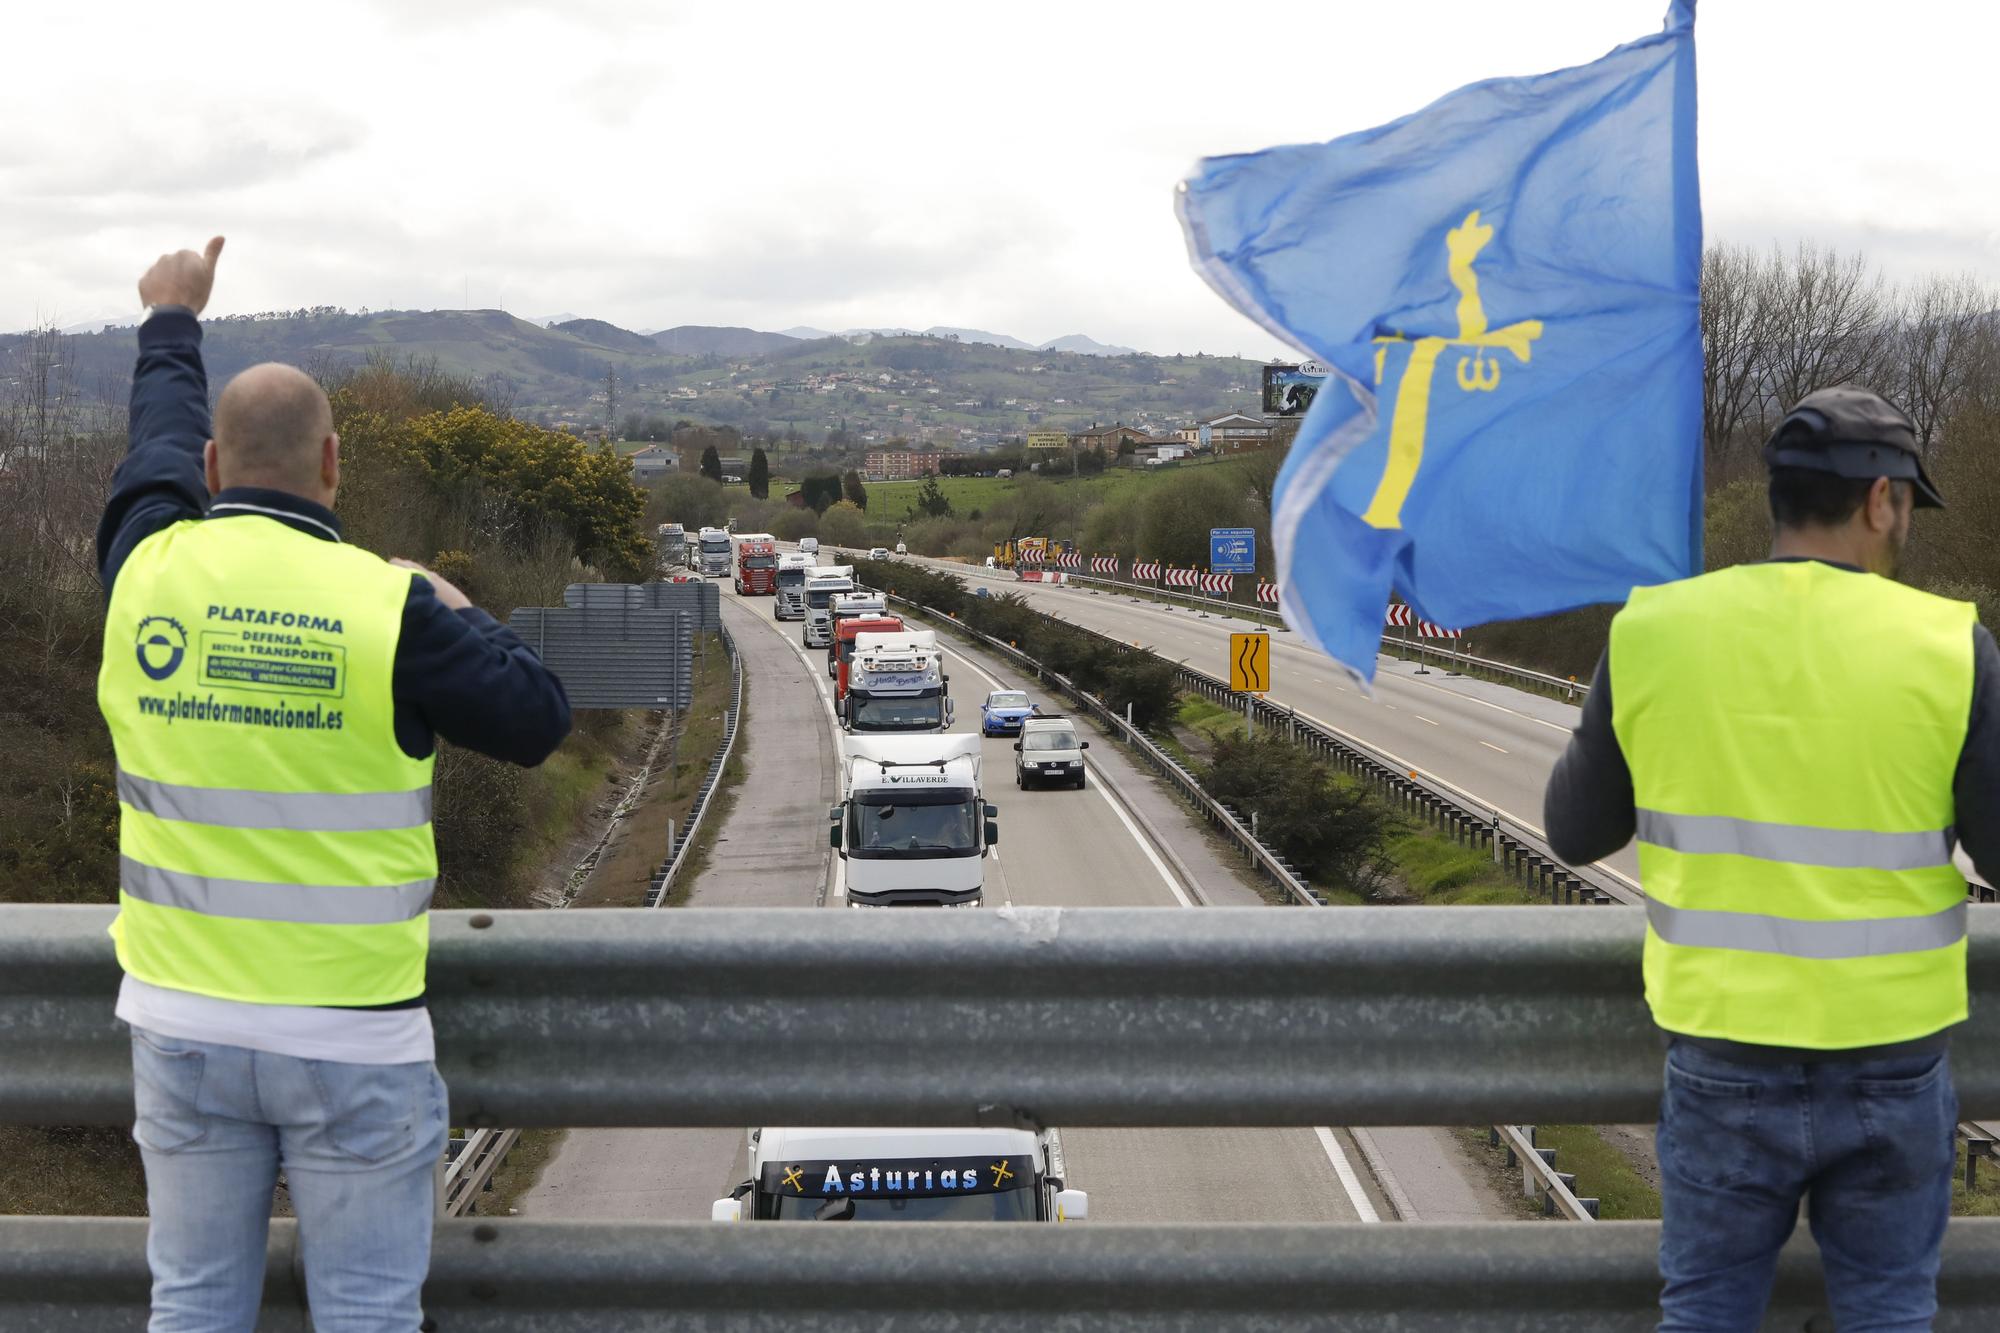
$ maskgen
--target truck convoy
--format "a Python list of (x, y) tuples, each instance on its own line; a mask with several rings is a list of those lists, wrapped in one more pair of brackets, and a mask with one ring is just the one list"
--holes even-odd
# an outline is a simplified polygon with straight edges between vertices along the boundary
[(740, 595), (775, 595), (777, 566), (776, 539), (767, 532), (735, 535), (735, 591)]
[(862, 633), (885, 634), (901, 631), (905, 626), (899, 617), (885, 614), (881, 616), (845, 617), (835, 624), (835, 643), (829, 648), (830, 660), (833, 664), (836, 683), (834, 698), (836, 705), (840, 704), (846, 692), (857, 636)]
[(702, 527), (698, 535), (698, 556), (700, 563), (697, 572), (710, 577), (726, 577), (729, 573), (731, 558), (731, 541), (729, 532), (725, 528)]
[(662, 523), (656, 529), (656, 562), (659, 570), (664, 573), (684, 568), (687, 562), (687, 543), (683, 525), (676, 523)]
[(853, 590), (852, 566), (829, 566), (809, 572), (805, 587), (806, 610), (801, 642), (807, 647), (828, 647), (833, 639), (832, 600), (834, 596), (849, 593)]
[(841, 738), (844, 800), (829, 809), (829, 840), (845, 864), (846, 894), (851, 907), (978, 907), (983, 899), (983, 860), (999, 839), (997, 808), (983, 801), (980, 784), (981, 738), (970, 733), (933, 735), (849, 735)]
[(804, 619), (806, 615), (806, 581), (815, 564), (814, 556), (801, 552), (784, 552), (777, 557), (774, 618), (778, 620)]
[(750, 1178), (711, 1208), (715, 1221), (1057, 1222), (1086, 1220), (1089, 1202), (1084, 1191), (1068, 1189), (1061, 1175), (1060, 1144), (1053, 1131), (994, 1128), (905, 1129), (903, 1128), (768, 1128), (750, 1131)]
[(947, 695), (948, 678), (942, 670), (942, 656), (934, 631), (904, 631), (889, 633), (865, 632), (857, 636), (852, 662), (843, 667), (847, 691), (839, 712), (844, 726), (854, 734), (946, 732), (954, 720), (953, 702)]

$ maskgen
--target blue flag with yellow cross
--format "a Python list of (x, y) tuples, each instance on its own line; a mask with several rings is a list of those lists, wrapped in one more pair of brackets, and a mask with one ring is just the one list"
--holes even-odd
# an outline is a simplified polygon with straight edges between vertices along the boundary
[(1619, 47), (1594, 63), (1533, 77), (1495, 79), (1461, 88), (1411, 116), (1327, 142), (1203, 160), (1179, 192), (1179, 210), (1195, 267), (1226, 300), (1330, 371), (1301, 424), (1274, 491), (1272, 529), (1282, 607), (1288, 624), (1364, 682), (1371, 681), (1392, 589), (1429, 621), (1461, 627), (1625, 599), (1632, 587), (1693, 575), (1701, 566), (1701, 358), (1698, 293), (1701, 253), (1692, 0), (1674, 0), (1661, 33)]

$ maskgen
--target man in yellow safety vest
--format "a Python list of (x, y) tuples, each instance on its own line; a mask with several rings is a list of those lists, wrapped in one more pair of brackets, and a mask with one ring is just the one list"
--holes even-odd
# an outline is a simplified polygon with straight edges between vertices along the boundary
[(244, 370), (223, 389), (211, 420), (199, 322), (223, 242), (162, 257), (143, 276), (128, 455), (118, 469), (97, 539), (108, 601), (98, 700), (115, 744), (120, 815), (120, 910), (112, 930), (124, 976), (116, 1013), (132, 1027), (137, 1139), (147, 1173), (153, 1333), (248, 1333), (258, 1320), (274, 1182), (282, 1168), (299, 1223), (311, 1316), (322, 1333), (406, 1333), (417, 1328), (447, 1119), (424, 996), (430, 895), (437, 876), (430, 783), (437, 736), (525, 765), (540, 763), (567, 735), (571, 714), (561, 685), (521, 641), (436, 574), (344, 544), (334, 504), (340, 447), (324, 392), (299, 370), (273, 363)]
[(1965, 880), (1954, 863), (1954, 836), (1988, 873), (2000, 869), (2000, 652), (1972, 608), (1892, 581), (1915, 509), (1943, 504), (1923, 468), (1910, 419), (1877, 394), (1845, 385), (1807, 395), (1783, 420), (1764, 448), (1775, 537), (1771, 559), (1635, 592), (1616, 617), (1580, 723), (1549, 784), (1544, 820), (1556, 855), (1583, 865), (1636, 840), (1646, 901), (1645, 993), (1656, 1023), (1670, 1036), (1657, 1142), (1662, 1178), (1663, 1330), (1756, 1329), (1767, 1303), (1776, 1259), (1805, 1199), (1840, 1328), (1927, 1329), (1933, 1316), (1940, 1246), (1950, 1205), (1956, 1104), (1948, 1061), (1948, 1031), (1967, 1016)]

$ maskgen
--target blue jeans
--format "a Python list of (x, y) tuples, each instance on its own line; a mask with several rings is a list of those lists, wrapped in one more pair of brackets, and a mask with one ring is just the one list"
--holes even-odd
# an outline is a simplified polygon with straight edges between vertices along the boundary
[(446, 1090), (433, 1064), (363, 1065), (300, 1059), (236, 1047), (174, 1038), (132, 1029), (137, 1116), (133, 1135), (142, 1152), (148, 1189), (148, 1257), (153, 1279), (150, 1333), (250, 1333), (257, 1321), (264, 1276), (268, 1225), (277, 1173), (283, 1167), (298, 1222), (307, 1290), (315, 1333), (414, 1333), (421, 1321), (420, 1290), (429, 1265), (435, 1202), (434, 1174), (447, 1135)]
[(1828, 1297), (1840, 1332), (1928, 1330), (1935, 1315), (1940, 1247), (1951, 1205), (1957, 1102), (1947, 1057), (1937, 1055), (1765, 1065), (1741, 1063), (1677, 1040), (1668, 1051), (1657, 1145), (1662, 1175), (1662, 1331), (1755, 1330), (1768, 1304), (1778, 1253), (1794, 1229), (1802, 1197), (1821, 1256)]

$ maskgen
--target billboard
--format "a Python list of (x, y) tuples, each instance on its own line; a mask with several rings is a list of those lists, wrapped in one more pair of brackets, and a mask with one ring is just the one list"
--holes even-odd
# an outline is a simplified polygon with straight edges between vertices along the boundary
[(1289, 417), (1302, 416), (1310, 406), (1316, 393), (1327, 378), (1328, 371), (1315, 361), (1299, 364), (1268, 364), (1263, 367), (1262, 396), (1262, 414), (1268, 417)]
[(1025, 443), (1027, 450), (1031, 452), (1038, 450), (1060, 450), (1069, 448), (1069, 436), (1063, 432), (1030, 432), (1026, 434)]

